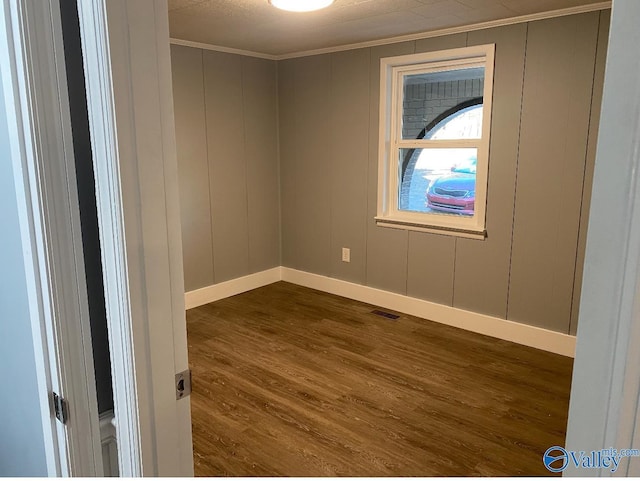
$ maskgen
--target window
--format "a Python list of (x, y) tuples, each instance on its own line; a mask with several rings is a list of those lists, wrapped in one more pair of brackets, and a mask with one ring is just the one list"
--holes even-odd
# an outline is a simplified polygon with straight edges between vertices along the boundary
[(377, 224), (382, 226), (445, 233), (475, 238), (484, 238), (486, 208), (494, 44), (437, 52), (381, 59), (381, 89), (379, 183)]

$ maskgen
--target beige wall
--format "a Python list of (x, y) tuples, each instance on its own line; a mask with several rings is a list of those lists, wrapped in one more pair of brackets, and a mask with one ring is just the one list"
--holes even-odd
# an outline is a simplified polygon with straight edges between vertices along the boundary
[(173, 45), (171, 49), (178, 160), (185, 278), (185, 289), (189, 291), (280, 265), (279, 175), (277, 149), (277, 71), (276, 62)]
[[(421, 40), (275, 62), (176, 46), (172, 47), (185, 261), (185, 287), (187, 291), (281, 264), (285, 266), (553, 330), (575, 334), (587, 215), (610, 12), (604, 11)], [(495, 42), (496, 55), (487, 213), (487, 239), (483, 241), (385, 228), (375, 226), (378, 151), (379, 59), (383, 57)], [(341, 262), (341, 247), (351, 248), (351, 263)]]
[[(608, 12), (596, 12), (416, 41), (284, 61), (279, 63), (279, 83), (283, 265), (498, 317), (574, 334), (577, 305), (573, 300), (578, 290), (583, 252), (584, 222), (588, 199), (582, 192), (590, 183), (607, 36)], [(374, 223), (377, 189), (379, 90), (379, 58), (487, 43), (496, 43), (496, 56), (487, 214), (487, 239), (483, 241), (378, 227)], [(340, 262), (342, 246), (351, 248), (351, 264)]]

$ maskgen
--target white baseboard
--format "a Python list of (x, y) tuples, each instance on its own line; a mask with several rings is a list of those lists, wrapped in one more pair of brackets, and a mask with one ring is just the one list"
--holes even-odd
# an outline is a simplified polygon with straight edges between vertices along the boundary
[(307, 287), (404, 313), (473, 332), (575, 358), (575, 337), (565, 334), (498, 318), (435, 303), (340, 280), (283, 267), (282, 272), (282, 280)]
[(187, 309), (196, 307), (276, 282), (281, 280), (400, 312), (469, 331), (571, 357), (575, 357), (575, 348), (576, 340), (574, 336), (456, 308), (382, 290), (332, 278), (284, 267), (278, 267), (236, 279), (185, 293), (185, 304)]
[(118, 477), (118, 467), (117, 446), (115, 420), (113, 411), (110, 411), (100, 414), (99, 418), (100, 434), (102, 450), (104, 473), (104, 477)]
[(281, 281), (281, 267), (276, 267), (271, 269), (259, 272), (235, 279), (223, 282), (185, 293), (185, 308), (190, 309), (213, 302), (276, 282)]

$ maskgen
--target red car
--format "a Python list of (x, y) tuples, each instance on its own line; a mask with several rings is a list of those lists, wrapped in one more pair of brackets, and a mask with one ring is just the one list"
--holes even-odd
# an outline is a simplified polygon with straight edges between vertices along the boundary
[(476, 162), (474, 158), (469, 165), (453, 167), (451, 175), (444, 176), (434, 180), (427, 190), (427, 206), (433, 210), (450, 213), (465, 215), (473, 215), (475, 207)]

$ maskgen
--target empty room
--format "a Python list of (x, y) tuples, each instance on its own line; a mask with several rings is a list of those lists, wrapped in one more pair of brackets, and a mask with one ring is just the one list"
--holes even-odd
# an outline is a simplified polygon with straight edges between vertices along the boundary
[(0, 308), (0, 377), (16, 381), (5, 403), (6, 425), (0, 436), (0, 476), (114, 476), (367, 477), (640, 475), (640, 136), (640, 55), (628, 45), (640, 45), (640, 1), (619, 0), (9, 0), (0, 5), (0, 166), (3, 182)]
[(640, 56), (628, 46), (640, 44), (640, 2), (633, 0), (8, 0), (0, 5), (0, 157), (3, 183), (0, 295), (0, 368), (14, 388), (5, 401), (6, 426), (0, 437), (0, 475), (17, 476), (483, 476), (640, 475), (639, 395), (640, 391), (640, 215), (640, 147)]
[(542, 456), (551, 446), (564, 446), (590, 200), (610, 16), (607, 4), (563, 0), (542, 2), (492, 1), (340, 1), (315, 12), (286, 12), (266, 2), (169, 2), (169, 16), (189, 357), (193, 381), (191, 400), (195, 475), (283, 475), (316, 476), (550, 475)]

